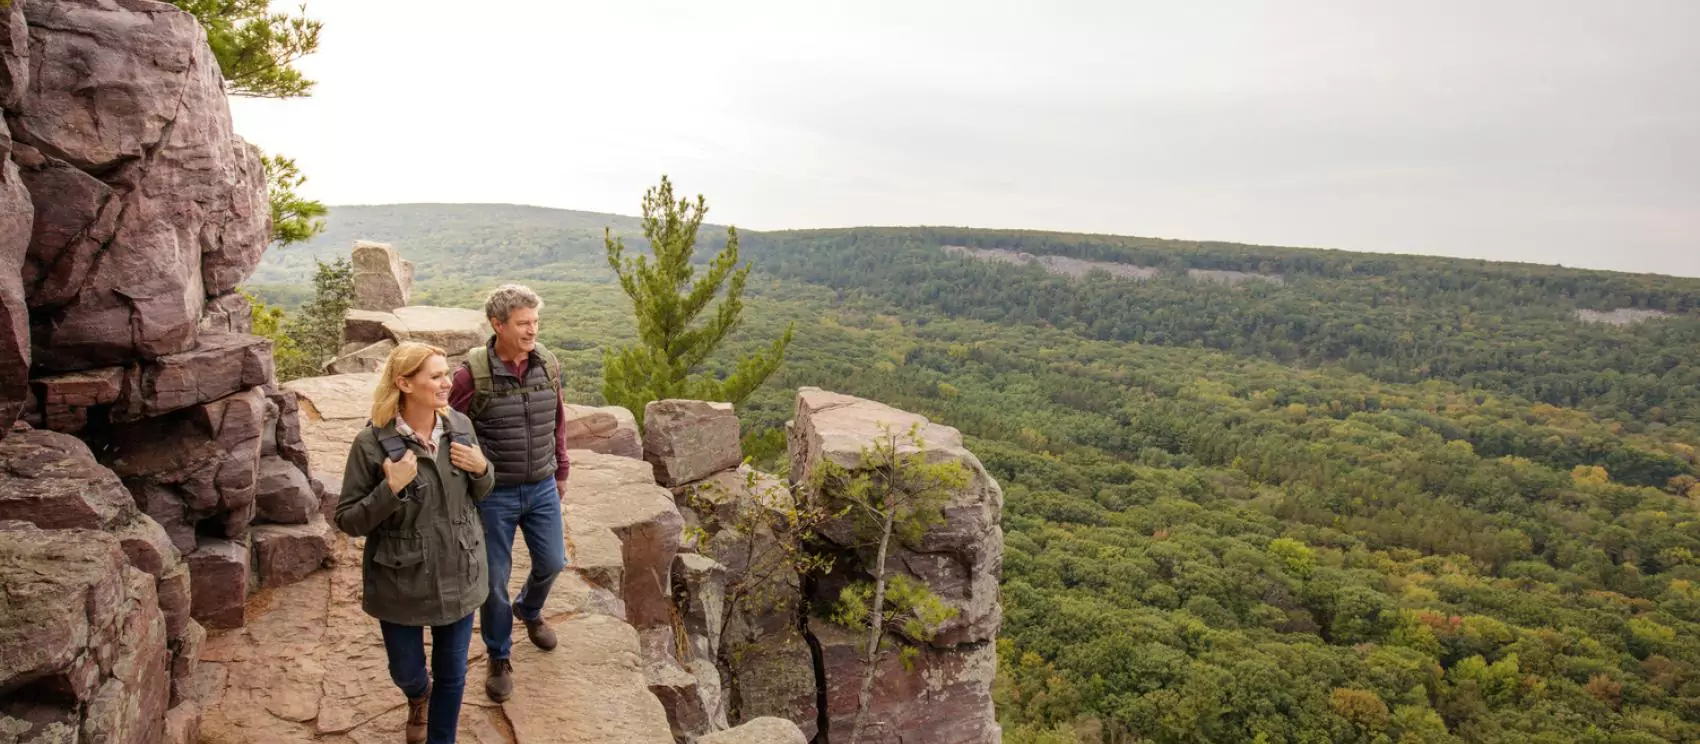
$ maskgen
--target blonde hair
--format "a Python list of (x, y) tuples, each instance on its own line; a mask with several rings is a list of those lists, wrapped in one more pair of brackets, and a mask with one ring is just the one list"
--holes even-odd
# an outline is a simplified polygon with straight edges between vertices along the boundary
[(389, 424), (400, 414), (403, 393), (396, 384), (397, 378), (410, 377), (417, 373), (432, 356), (447, 356), (444, 350), (432, 345), (412, 341), (399, 343), (385, 361), (374, 393), (370, 418), (373, 426), (384, 426)]

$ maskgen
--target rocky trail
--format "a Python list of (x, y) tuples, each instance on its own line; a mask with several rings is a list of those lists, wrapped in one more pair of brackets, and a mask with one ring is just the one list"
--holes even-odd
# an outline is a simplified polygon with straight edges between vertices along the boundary
[[(197, 684), (205, 707), (200, 740), (207, 744), (237, 744), (243, 742), (350, 742), (357, 744), (400, 741), (406, 703), (389, 679), (378, 623), (360, 610), (360, 540), (342, 537), (334, 545), (331, 568), (318, 571), (300, 583), (255, 594), (249, 602), (246, 627), (212, 634), (203, 650)], [(520, 627), (513, 657), (516, 674), (515, 694), (506, 704), (494, 704), (483, 693), (486, 654), (475, 630), (459, 739), (472, 744), (497, 744), (672, 741), (665, 712), (645, 685), (636, 632), (605, 605), (577, 570), (568, 569), (558, 580), (544, 611), (560, 637), (560, 646), (546, 654), (527, 643)], [(529, 566), (524, 549), (516, 551), (513, 590), (517, 591)]]

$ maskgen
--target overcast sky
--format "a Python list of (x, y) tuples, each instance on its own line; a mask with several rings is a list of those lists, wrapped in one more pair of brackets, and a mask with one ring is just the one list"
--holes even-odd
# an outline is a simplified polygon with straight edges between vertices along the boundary
[(664, 171), (686, 192), (707, 195), (713, 221), (754, 229), (921, 224), (1045, 229), (1478, 257), (1700, 276), (1700, 0), (1447, 0), (1407, 3), (1337, 0), (1109, 2), (744, 1), (655, 2), (316, 0), (307, 10), (325, 23), (322, 50), (300, 64), (320, 84), (309, 100), (233, 102), (238, 131), (267, 150), (295, 156), (310, 178), (306, 193), (327, 203), (505, 202), (631, 214)]

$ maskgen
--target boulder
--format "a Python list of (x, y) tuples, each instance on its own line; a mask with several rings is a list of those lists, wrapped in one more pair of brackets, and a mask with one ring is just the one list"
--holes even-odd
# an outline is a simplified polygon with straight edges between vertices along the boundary
[(568, 449), (579, 449), (637, 459), (643, 459), (643, 447), (635, 417), (625, 408), (618, 406), (599, 407), (567, 404), (568, 419), (566, 426), (566, 440)]
[(723, 566), (711, 558), (696, 553), (678, 553), (675, 558), (672, 569), (674, 596), (679, 605), (683, 629), (691, 639), (702, 638), (705, 643), (706, 657), (714, 659), (725, 620), (726, 571)]
[(291, 391), (267, 388), (267, 417), (262, 426), (262, 455), (274, 455), (289, 461), (304, 472), (311, 473), (308, 449), (302, 437), (297, 394)]
[(677, 734), (693, 718), (700, 719), (707, 730), (720, 730), (727, 726), (727, 702), (718, 665), (718, 652), (725, 611), (725, 571), (721, 565), (709, 558), (695, 553), (680, 553), (675, 558), (673, 567), (674, 597), (681, 616), (677, 630), (684, 633), (683, 643), (677, 647), (679, 664), (695, 678), (695, 699), (688, 699), (679, 704), (669, 704), (667, 697), (661, 697)]
[(254, 509), (266, 398), (264, 388), (253, 388), (211, 403), (159, 417), (110, 426), (100, 447), (107, 464), (121, 477), (143, 511), (160, 523), (181, 552), (194, 550), (195, 526), (215, 516), (221, 517), (226, 537), (239, 538), (244, 534)]
[(233, 334), (203, 334), (195, 350), (125, 367), (105, 367), (37, 378), (33, 384), (39, 395), (45, 428), (70, 433), (80, 432), (89, 424), (91, 414), (99, 414), (100, 421), (132, 422), (223, 399), (246, 389), (269, 384), (273, 374), (270, 341), (258, 337)]
[(122, 367), (106, 367), (40, 378), (33, 382), (38, 393), (44, 427), (69, 434), (80, 432), (87, 426), (92, 409), (115, 404), (123, 394), (127, 371)]
[(412, 265), (402, 260), (391, 245), (361, 240), (355, 243), (352, 253), (353, 280), (355, 293), (353, 307), (358, 310), (388, 312), (408, 305), (411, 292)]
[(274, 587), (297, 583), (323, 565), (330, 554), (331, 527), (324, 517), (315, 513), (309, 523), (296, 525), (262, 525), (254, 527), (251, 532), (258, 571), (257, 584), (261, 587)]
[(113, 421), (124, 422), (153, 417), (199, 404), (212, 402), (250, 388), (267, 385), (274, 380), (274, 372), (271, 341), (260, 337), (238, 334), (207, 334), (201, 336), (193, 349), (134, 366), (127, 371), (121, 403), (112, 410)]
[(644, 458), (653, 465), (655, 481), (666, 487), (677, 487), (738, 466), (742, 460), (738, 420), (731, 404), (690, 400), (662, 400), (650, 402), (645, 409), (643, 436)]
[(352, 374), (300, 379), (281, 384), (282, 391), (296, 395), (299, 408), (300, 436), (306, 447), (313, 466), (312, 475), (326, 481), (340, 481), (344, 471), (350, 443), (368, 419), (377, 380), (377, 374)]
[(130, 487), (140, 509), (165, 531), (175, 549), (185, 556), (196, 548), (197, 538), (194, 521), (188, 516), (188, 509), (178, 492), (170, 487), (143, 481)]
[(579, 450), (568, 451), (573, 463), (562, 503), (571, 563), (591, 583), (614, 592), (626, 603), (627, 621), (639, 629), (670, 625), (672, 615), (670, 568), (679, 547), (683, 522), (670, 493), (654, 484), (648, 464), (627, 458)]
[[(877, 674), (866, 728), (861, 741), (882, 744), (921, 741), (940, 744), (995, 744), (1001, 741), (1001, 729), (996, 720), (991, 690), (996, 671), (996, 642), (988, 641), (950, 650), (921, 646), (907, 665), (895, 649), (882, 651), (876, 666)], [(847, 739), (853, 727), (865, 666), (861, 658), (867, 636), (819, 621), (810, 624), (822, 648), (822, 660), (827, 686), (827, 706), (832, 740)]]
[[(915, 451), (906, 434), (914, 426), (930, 462), (959, 462), (969, 473), (968, 485), (952, 495), (944, 507), (944, 523), (930, 527), (914, 543), (900, 542), (890, 552), (887, 564), (924, 582), (958, 612), (929, 643), (940, 648), (993, 640), (1001, 624), (998, 581), (1001, 574), (1003, 550), (1001, 523), (1003, 493), (975, 455), (964, 447), (958, 430), (876, 402), (804, 387), (798, 391), (795, 418), (790, 429), (791, 476), (794, 483), (808, 482), (821, 462), (830, 461), (850, 470), (860, 467), (862, 450), (887, 436), (897, 436), (900, 453)], [(853, 514), (823, 524), (820, 534), (847, 552), (859, 555), (862, 565), (872, 564), (872, 550), (858, 536)], [(836, 586), (852, 578), (850, 571), (833, 571), (831, 582), (823, 582), (818, 591), (836, 597)]]
[(717, 732), (698, 738), (696, 744), (807, 744), (807, 739), (797, 725), (788, 720), (772, 717), (761, 717), (724, 731)]
[(676, 639), (671, 627), (657, 627), (641, 631), (639, 635), (645, 680), (649, 690), (661, 703), (666, 713), (669, 726), (676, 741), (689, 741), (698, 735), (725, 727), (726, 722), (722, 714), (716, 726), (712, 718), (714, 712), (704, 706), (704, 699), (698, 689), (698, 678), (681, 665), (676, 655)]
[(319, 497), (313, 490), (306, 474), (287, 461), (276, 457), (261, 458), (255, 503), (257, 515), (262, 519), (275, 524), (292, 525), (306, 524), (311, 516), (319, 511)]
[[(181, 563), (181, 553), (176, 548), (168, 533), (159, 524), (129, 505), (127, 523), (113, 527), (108, 530), (118, 538), (130, 564), (163, 582), (167, 573), (179, 567)], [(166, 590), (162, 587), (158, 590), (163, 595)], [(163, 608), (165, 600), (162, 595), (161, 603)]]
[(250, 273), (269, 238), (269, 211), (258, 153), (233, 134), (219, 68), (194, 17), (178, 12), (146, 12), (101, 0), (22, 3), (29, 28), (31, 67), (28, 91), (7, 116), (15, 138), (39, 153), (38, 166), (91, 173), (106, 189), (95, 189), (84, 180), (84, 198), (60, 199), (59, 187), (30, 188), (37, 202), (69, 206), (70, 224), (38, 209), (35, 235), (85, 236), (64, 247), (32, 240), (30, 255), (37, 276), (49, 276), (60, 301), (35, 313), (31, 331), (35, 366), (46, 371), (71, 371), (178, 353), (192, 348), (207, 296), (226, 293)]
[(323, 369), (328, 374), (376, 373), (381, 371), (390, 354), (396, 347), (396, 342), (388, 339), (384, 339), (342, 355), (326, 363)]
[(100, 741), (142, 744), (160, 740), (170, 686), (164, 619), (159, 610), (151, 576), (127, 566), (116, 539), (102, 532), (85, 530), (42, 530), (22, 522), (0, 522), (0, 582), (12, 600), (0, 604), (0, 686), (21, 701), (39, 701), (33, 710), (21, 717), (28, 727), (5, 732), (23, 741)]
[(100, 650), (116, 645), (128, 591), (124, 576), (125, 558), (115, 538), (94, 530), (43, 530), (21, 521), (0, 522), (0, 581), (11, 598), (0, 609), (0, 689), (13, 690), (26, 685), (40, 685), (42, 690), (56, 691), (78, 702), (89, 701), (101, 683)]
[(795, 624), (762, 635), (758, 641), (730, 639), (732, 647), (727, 653), (733, 664), (726, 671), (733, 691), (731, 695), (737, 702), (737, 714), (740, 720), (771, 716), (794, 721), (810, 739), (817, 730), (817, 696), (815, 663), (807, 640)]
[[(29, 373), (31, 357), (29, 312), (23, 275), (34, 218), (34, 206), (19, 168), (11, 159), (11, 142), (7, 126), (0, 120), (0, 439), (5, 439), (12, 425), (24, 411), (29, 390)], [(4, 98), (9, 79), (13, 74), (27, 75), (27, 70), (11, 52), (12, 36), (23, 37), (21, 7), (8, 7), (0, 10), (0, 44), (0, 98)]]
[(101, 530), (139, 517), (134, 502), (116, 475), (96, 461), (86, 444), (71, 436), (51, 431), (29, 430), (14, 433), (0, 443), (0, 520), (24, 520), (44, 529), (79, 528)]
[(238, 292), (231, 292), (208, 299), (199, 328), (202, 334), (214, 333), (223, 334), (251, 334), (253, 329), (252, 306), (246, 297)]
[(127, 595), (116, 657), (110, 669), (111, 677), (104, 682), (87, 705), (81, 730), (84, 741), (121, 742), (128, 744), (151, 744), (163, 737), (165, 716), (170, 700), (170, 661), (162, 616), (157, 606), (152, 577), (132, 568), (125, 568)]
[(192, 581), (192, 618), (208, 628), (221, 629), (241, 627), (245, 619), (244, 605), (248, 592), (249, 572), (248, 549), (240, 543), (212, 538), (201, 538), (196, 549), (187, 556)]
[(385, 340), (395, 340), (386, 325), (399, 322), (394, 314), (388, 311), (382, 312), (354, 309), (345, 312), (343, 338), (346, 344), (358, 344), (357, 348)]
[(395, 341), (415, 341), (433, 345), (443, 349), (448, 356), (463, 355), (470, 349), (485, 343), (493, 333), (486, 317), (478, 310), (424, 306), (397, 307), (393, 312), (394, 320), (384, 322), (384, 327)]
[(158, 579), (158, 595), (161, 610), (165, 617), (168, 637), (179, 640), (193, 623), (192, 616), (192, 582), (187, 561), (180, 561), (177, 565), (164, 571)]

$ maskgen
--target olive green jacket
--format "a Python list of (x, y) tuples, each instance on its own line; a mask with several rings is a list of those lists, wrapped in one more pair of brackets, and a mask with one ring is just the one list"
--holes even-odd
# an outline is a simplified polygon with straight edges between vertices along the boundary
[[(382, 621), (411, 626), (434, 626), (455, 623), (480, 607), (488, 595), (488, 569), (481, 518), (475, 504), (489, 494), (494, 484), (493, 466), (477, 478), (454, 467), (449, 457), (451, 426), (446, 426), (435, 457), (426, 454), (422, 446), (408, 437), (403, 440), (418, 459), (416, 496), (404, 502), (390, 489), (381, 466), (387, 458), (380, 439), (398, 435), (393, 422), (383, 427), (367, 427), (355, 437), (348, 460), (335, 516), (336, 527), (349, 535), (366, 537), (363, 556), (363, 610)], [(476, 440), (471, 422), (458, 412), (449, 411), (450, 422)]]

